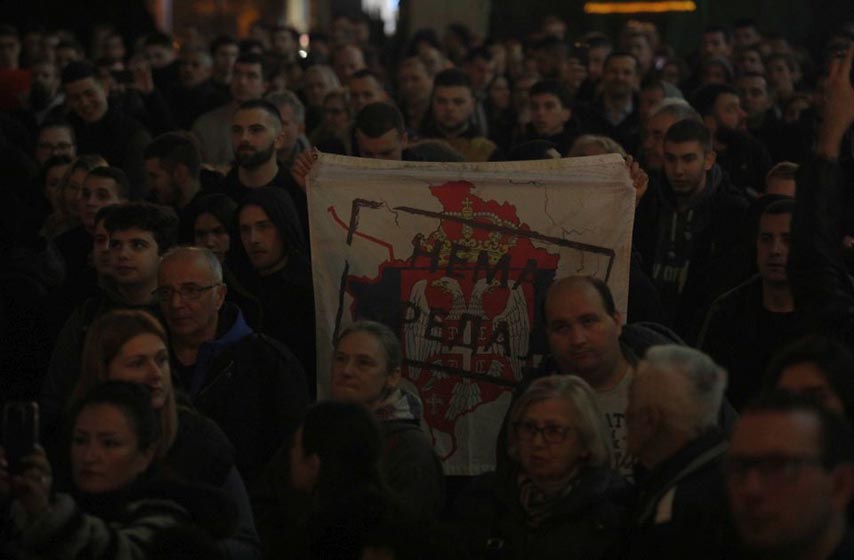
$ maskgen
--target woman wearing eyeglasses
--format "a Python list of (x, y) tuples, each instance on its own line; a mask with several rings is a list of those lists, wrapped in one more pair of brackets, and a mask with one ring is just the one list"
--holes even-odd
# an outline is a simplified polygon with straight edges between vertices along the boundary
[(512, 406), (507, 444), (511, 467), (477, 479), (457, 500), (454, 510), (454, 523), (460, 527), (472, 558), (600, 559), (617, 557), (626, 511), (627, 487), (618, 473), (611, 469), (612, 453), (607, 430), (591, 389), (583, 380), (575, 376), (550, 376), (536, 380)]

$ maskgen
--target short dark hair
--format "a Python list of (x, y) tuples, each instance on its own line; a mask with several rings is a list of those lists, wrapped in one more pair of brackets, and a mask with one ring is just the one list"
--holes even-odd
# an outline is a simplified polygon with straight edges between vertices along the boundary
[(778, 390), (764, 394), (747, 406), (742, 413), (742, 418), (751, 414), (776, 413), (806, 413), (814, 416), (819, 423), (819, 430), (820, 440), (818, 444), (821, 450), (821, 462), (824, 468), (830, 470), (842, 464), (849, 464), (854, 462), (854, 449), (851, 428), (847, 421), (839, 415), (829, 411), (817, 403), (815, 399), (785, 391)]
[(152, 407), (150, 390), (144, 384), (125, 381), (110, 380), (100, 383), (94, 387), (73, 405), (69, 417), (71, 421), (71, 429), (82, 411), (88, 407), (102, 405), (111, 405), (121, 410), (128, 422), (137, 439), (137, 448), (141, 451), (148, 451), (159, 442), (160, 434), (160, 414)]
[(86, 60), (70, 61), (62, 71), (61, 80), (63, 85), (67, 84), (88, 78), (97, 78), (97, 71), (94, 65), (90, 62)]
[(212, 193), (200, 197), (194, 200), (186, 209), (183, 215), (186, 216), (186, 224), (181, 223), (189, 231), (193, 231), (195, 223), (199, 216), (206, 213), (211, 215), (224, 226), (229, 233), (232, 239), (235, 239), (235, 231), (234, 227), (237, 208), (237, 203), (230, 197), (224, 194), (218, 193)]
[(854, 355), (845, 345), (835, 339), (820, 335), (810, 335), (792, 343), (776, 353), (766, 369), (763, 381), (763, 387), (766, 392), (776, 389), (785, 369), (801, 363), (813, 364), (819, 369), (836, 395), (842, 403), (849, 421), (854, 419), (854, 363)]
[(281, 123), (282, 119), (281, 114), (275, 104), (265, 99), (250, 99), (240, 103), (235, 111), (247, 110), (260, 109), (266, 112), (275, 119), (277, 123)]
[(105, 229), (111, 233), (135, 228), (151, 233), (158, 246), (158, 254), (162, 254), (176, 244), (178, 232), (179, 221), (175, 211), (171, 208), (145, 202), (131, 202), (126, 204), (118, 205), (107, 217), (104, 223)]
[(633, 60), (635, 64), (635, 68), (636, 72), (640, 72), (640, 65), (637, 59), (634, 55), (629, 52), (621, 50), (615, 50), (608, 54), (603, 63), (603, 68), (607, 67), (611, 60), (617, 58), (629, 58)]
[(405, 126), (402, 114), (396, 106), (386, 102), (377, 102), (368, 104), (357, 113), (354, 124), (354, 129), (360, 132), (370, 138), (376, 138), (384, 134), (393, 129), (398, 131), (401, 136), (405, 131)]
[(155, 138), (144, 148), (143, 159), (160, 159), (160, 164), (171, 171), (178, 164), (185, 165), (192, 177), (198, 178), (201, 166), (201, 154), (195, 137), (186, 132), (176, 131), (165, 133)]
[(381, 87), (385, 87), (383, 78), (380, 74), (368, 68), (363, 68), (356, 71), (348, 77), (348, 81), (354, 79), (360, 79), (368, 77), (373, 78), (377, 83)]
[(562, 60), (566, 58), (568, 54), (569, 48), (568, 44), (564, 41), (556, 37), (549, 35), (536, 42), (534, 45), (533, 50), (538, 51), (545, 51), (557, 59)]
[(665, 135), (664, 142), (681, 143), (696, 141), (703, 147), (704, 152), (709, 152), (712, 148), (712, 142), (711, 135), (707, 127), (701, 122), (690, 119), (684, 119), (673, 124), (667, 131)]
[(229, 35), (220, 35), (214, 38), (210, 45), (209, 51), (211, 55), (214, 55), (219, 48), (223, 46), (230, 45), (239, 46), (238, 41), (233, 37)]
[(482, 59), (490, 62), (493, 60), (493, 56), (489, 49), (485, 47), (478, 47), (470, 50), (467, 55), (465, 59), (466, 62), (472, 62), (476, 59)]
[(265, 57), (256, 53), (248, 52), (242, 50), (235, 61), (235, 65), (239, 63), (244, 64), (259, 65), (261, 69), (262, 78), (265, 82), (269, 82), (272, 77), (274, 69), (272, 64), (269, 63)]
[(734, 86), (727, 84), (707, 84), (697, 89), (692, 96), (692, 104), (701, 116), (704, 117), (712, 114), (717, 100), (721, 95), (728, 94), (739, 96), (739, 92)]
[(130, 194), (130, 184), (126, 174), (122, 169), (112, 166), (98, 166), (91, 170), (88, 175), (87, 178), (92, 176), (106, 178), (113, 180), (116, 186), (117, 195), (121, 198), (127, 200)]
[(746, 17), (744, 18), (738, 18), (734, 20), (733, 24), (733, 28), (736, 29), (747, 28), (752, 27), (758, 31), (759, 27), (758, 23), (755, 19)]
[[(582, 276), (572, 276), (560, 279), (555, 279), (553, 283), (565, 281), (570, 282), (574, 285), (577, 284), (587, 284), (593, 288), (599, 296), (603, 307), (608, 315), (613, 316), (618, 313), (613, 295), (609, 287), (605, 281), (593, 276), (586, 275)], [(543, 298), (543, 317), (546, 318), (545, 307), (547, 298)]]
[(96, 225), (103, 220), (105, 220), (110, 213), (120, 205), (117, 204), (111, 204), (101, 208), (96, 212), (94, 220), (94, 224)]
[(454, 67), (446, 69), (436, 74), (434, 78), (434, 90), (439, 87), (466, 87), (473, 93), (471, 81), (467, 74), (463, 70)]
[(63, 128), (69, 130), (70, 134), (76, 143), (76, 134), (73, 125), (67, 120), (58, 117), (56, 118), (50, 118), (45, 120), (38, 128), (39, 135), (42, 131), (53, 128)]
[[(784, 199), (776, 200), (766, 206), (760, 215), (760, 217), (766, 215), (780, 215), (787, 214), (791, 215), (794, 211), (795, 205), (794, 199), (787, 197), (782, 198)], [(854, 374), (854, 369), (852, 369), (852, 374)]]
[(573, 105), (572, 95), (565, 83), (557, 80), (542, 80), (535, 83), (530, 89), (529, 96), (549, 94), (557, 97), (563, 107), (567, 109), (572, 109)]

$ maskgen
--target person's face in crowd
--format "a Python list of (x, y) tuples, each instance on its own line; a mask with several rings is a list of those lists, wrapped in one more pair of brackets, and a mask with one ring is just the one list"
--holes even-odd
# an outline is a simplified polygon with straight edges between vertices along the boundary
[(224, 44), (219, 46), (213, 54), (213, 63), (214, 73), (218, 76), (222, 77), (231, 76), (236, 61), (239, 55), (239, 47), (235, 44)]
[(233, 99), (238, 103), (254, 99), (258, 99), (263, 96), (267, 88), (268, 84), (263, 74), (262, 64), (241, 62), (235, 62), (230, 88)]
[(275, 54), (288, 57), (292, 57), (297, 49), (297, 45), (291, 32), (287, 30), (277, 30), (272, 34), (271, 49)]
[(474, 99), (470, 89), (464, 86), (440, 86), (435, 88), (433, 95), (432, 108), (437, 123), (446, 130), (456, 130), (468, 123), (474, 110)]
[(81, 188), (85, 179), (88, 174), (87, 170), (82, 168), (78, 168), (70, 175), (63, 191), (64, 201), (66, 207), (71, 215), (79, 216), (80, 210), (80, 194)]
[(281, 146), (278, 151), (285, 153), (289, 153), (295, 146), (300, 134), (302, 134), (304, 128), (303, 123), (298, 122), (294, 113), (294, 108), (290, 105), (284, 104), (278, 107), (281, 115)]
[(31, 82), (33, 86), (37, 85), (45, 91), (52, 99), (58, 92), (60, 81), (57, 66), (50, 62), (41, 62), (31, 67)]
[(383, 345), (375, 335), (363, 331), (348, 334), (338, 344), (333, 355), (331, 382), (331, 396), (334, 400), (358, 402), (372, 408), (381, 402), (384, 397), (398, 386), (401, 378), (400, 370), (389, 371), (389, 366)]
[(488, 91), (488, 98), (492, 107), (498, 110), (508, 110), (511, 106), (511, 92), (508, 80), (503, 76), (498, 76), (491, 84)]
[(193, 226), (194, 236), (194, 241), (196, 246), (207, 248), (215, 254), (222, 264), (225, 260), (230, 248), (230, 234), (226, 225), (221, 222), (212, 214), (206, 212), (199, 215), (196, 219)]
[(612, 50), (611, 47), (605, 46), (600, 46), (589, 49), (588, 54), (588, 74), (591, 80), (597, 81), (600, 80), (603, 74), (605, 60)]
[(48, 159), (53, 156), (64, 155), (71, 157), (76, 157), (76, 146), (70, 129), (63, 126), (51, 126), (40, 131), (36, 147), (36, 158), (38, 163), (42, 164)]
[(664, 141), (664, 169), (669, 183), (677, 195), (687, 197), (699, 192), (705, 187), (707, 170), (708, 172), (714, 163), (715, 155), (713, 151), (706, 152), (699, 141), (675, 142)]
[(265, 164), (276, 157), (276, 153), (282, 146), (282, 127), (275, 117), (261, 108), (237, 110), (232, 118), (232, 142), (235, 152), (235, 158), (239, 166), (248, 169), (253, 169)]
[(80, 200), (79, 207), (81, 220), (85, 228), (90, 232), (94, 231), (95, 217), (98, 211), (103, 207), (123, 202), (124, 198), (120, 194), (116, 182), (111, 178), (89, 174), (86, 178), (80, 190)]
[[(202, 256), (180, 253), (162, 260), (158, 272), (158, 289), (161, 311), (172, 336), (185, 340), (190, 339), (207, 339), (215, 334), (220, 309), (224, 303), (226, 288), (213, 277), (209, 266)], [(193, 296), (183, 296), (179, 293), (183, 289), (196, 292)]]
[(333, 89), (330, 85), (322, 72), (309, 70), (305, 75), (303, 90), (305, 94), (308, 105), (312, 107), (317, 107), (321, 105), (325, 96)]
[(547, 93), (532, 95), (530, 99), (531, 109), (531, 122), (538, 135), (542, 137), (554, 136), (562, 132), (566, 123), (571, 118), (571, 110), (563, 106), (560, 99), (556, 95)]
[(107, 93), (102, 85), (93, 77), (88, 77), (65, 84), (65, 90), (67, 102), (74, 113), (86, 123), (92, 124), (101, 120), (108, 110)]
[(756, 28), (752, 26), (747, 26), (745, 27), (739, 27), (734, 29), (733, 34), (733, 42), (736, 48), (742, 49), (751, 46), (757, 45), (761, 40), (761, 36)]
[(105, 39), (103, 47), (103, 56), (113, 62), (123, 62), (126, 57), (126, 49), (122, 38), (119, 34), (114, 34)]
[(112, 273), (110, 255), (109, 233), (104, 226), (104, 218), (96, 222), (93, 234), (93, 265), (99, 278), (108, 278), (112, 277)]
[(663, 67), (661, 71), (661, 79), (666, 82), (678, 87), (682, 80), (681, 71), (678, 64), (674, 62), (667, 62)]
[(116, 355), (107, 366), (107, 379), (137, 383), (147, 386), (151, 391), (153, 408), (159, 410), (164, 407), (172, 391), (169, 356), (165, 343), (160, 337), (150, 333), (144, 333), (132, 337), (123, 344)]
[(767, 72), (768, 82), (775, 91), (781, 93), (789, 93), (794, 91), (794, 77), (792, 72), (785, 60), (779, 59), (774, 59), (769, 62), (767, 66)]
[(324, 123), (333, 131), (342, 132), (346, 130), (350, 123), (350, 115), (349, 108), (345, 103), (343, 98), (339, 96), (333, 96), (324, 101), (323, 106)]
[(399, 89), (403, 100), (410, 102), (426, 102), (429, 98), (432, 88), (432, 79), (428, 73), (424, 64), (418, 58), (410, 58), (403, 62), (400, 68), (398, 76), (399, 80)]
[(534, 52), (535, 68), (536, 73), (547, 78), (558, 78), (561, 70), (561, 60), (549, 49), (539, 49)]
[(642, 148), (646, 167), (650, 170), (657, 171), (662, 169), (664, 164), (664, 138), (668, 129), (676, 120), (672, 115), (665, 113), (660, 113), (647, 120), (642, 139)]
[(576, 284), (564, 285), (550, 292), (546, 302), (546, 332), (551, 353), (557, 364), (561, 374), (575, 374), (587, 379), (611, 373), (619, 362), (621, 352), (619, 342), (623, 317), (618, 313), (614, 315), (608, 314), (596, 289), (588, 284), (580, 282)]
[(641, 74), (648, 72), (652, 65), (654, 54), (647, 37), (641, 34), (633, 34), (627, 41), (626, 50), (636, 58), (638, 62)]
[(180, 197), (174, 174), (168, 168), (161, 164), (160, 158), (149, 158), (144, 160), (144, 165), (148, 181), (149, 191), (152, 198), (156, 203), (164, 205), (177, 205)]
[(398, 161), (402, 160), (402, 154), (407, 142), (406, 134), (399, 133), (396, 129), (393, 128), (388, 131), (375, 138), (371, 138), (356, 128), (355, 134), (359, 150), (360, 156), (365, 158), (391, 160)]
[(51, 205), (54, 210), (57, 206), (57, 200), (59, 193), (59, 188), (62, 182), (63, 177), (70, 167), (70, 163), (68, 164), (54, 165), (47, 169), (45, 175), (45, 194)]
[(641, 90), (639, 94), (639, 98), (638, 109), (642, 121), (647, 119), (651, 109), (665, 98), (665, 92), (661, 87), (655, 86), (651, 86)]
[(631, 96), (637, 86), (638, 74), (636, 61), (632, 58), (625, 56), (617, 56), (612, 58), (604, 65), (602, 81), (603, 87), (603, 92), (612, 97), (626, 97)]
[(170, 64), (175, 60), (176, 55), (173, 48), (161, 45), (149, 45), (145, 47), (144, 52), (153, 69), (159, 69), (164, 68)]
[(477, 57), (465, 65), (465, 70), (471, 81), (473, 89), (477, 91), (482, 91), (491, 82), (495, 75), (495, 61)]
[(110, 232), (110, 261), (113, 272), (112, 277), (118, 285), (136, 286), (149, 284), (156, 278), (159, 261), (158, 245), (151, 231), (134, 228)]
[(542, 29), (543, 35), (555, 37), (562, 40), (565, 39), (566, 33), (566, 24), (562, 21), (558, 19), (551, 19), (544, 24)]
[(284, 92), (288, 90), (288, 78), (286, 74), (282, 72), (279, 72), (270, 79), (268, 93), (280, 93)]
[(714, 104), (713, 111), (713, 115), (715, 127), (719, 129), (734, 130), (743, 128), (746, 114), (742, 108), (740, 99), (737, 95), (729, 93), (724, 93), (719, 95)]
[(284, 263), (286, 256), (286, 247), (277, 227), (270, 219), (262, 207), (254, 205), (248, 205), (241, 210), (239, 216), (239, 226), (241, 241), (252, 265), (261, 276), (274, 272)]
[(366, 66), (361, 50), (354, 46), (350, 45), (335, 51), (332, 66), (334, 71), (342, 84), (346, 83), (352, 74)]
[(538, 80), (534, 75), (517, 80), (514, 84), (512, 93), (513, 105), (517, 112), (527, 114), (530, 110), (530, 89)]
[(588, 75), (586, 66), (582, 62), (582, 60), (574, 56), (570, 56), (567, 60), (563, 70), (564, 81), (569, 89), (573, 92), (577, 92)]
[(705, 85), (714, 84), (727, 84), (729, 80), (727, 72), (723, 65), (719, 63), (711, 63), (705, 65), (702, 70), (701, 77), (701, 84)]
[(740, 53), (738, 61), (742, 73), (760, 73), (764, 74), (765, 70), (761, 55), (757, 50), (751, 49)]
[(713, 58), (728, 58), (731, 53), (731, 47), (722, 31), (713, 31), (711, 32), (704, 32), (701, 40), (700, 51), (702, 58), (707, 60)]
[(179, 77), (182, 87), (189, 89), (198, 86), (202, 84), (211, 77), (212, 68), (209, 59), (201, 53), (194, 51), (190, 51), (181, 56), (179, 71)]
[(439, 72), (446, 67), (446, 59), (438, 49), (426, 44), (422, 44), (418, 49), (418, 57), (424, 64), (431, 77), (434, 76)]
[(139, 448), (139, 441), (131, 421), (122, 409), (112, 404), (103, 403), (86, 406), (78, 413), (72, 433), (71, 454), (72, 477), (75, 485), (81, 491), (92, 494), (102, 494), (128, 487), (140, 475), (147, 470), (154, 457), (154, 446), (144, 451)]
[(388, 97), (382, 86), (371, 76), (367, 76), (359, 78), (350, 78), (348, 85), (350, 96), (350, 100), (354, 115), (358, 113), (363, 107), (371, 103), (381, 101), (386, 101)]
[(524, 473), (529, 476), (537, 483), (545, 486), (565, 483), (572, 479), (589, 456), (579, 436), (577, 414), (572, 405), (565, 398), (551, 398), (531, 403), (522, 414), (514, 427), (520, 464)]
[(760, 276), (764, 282), (776, 285), (788, 284), (786, 269), (789, 251), (791, 214), (763, 214), (760, 218), (756, 244), (757, 254), (757, 266)]
[(740, 95), (741, 104), (748, 116), (754, 117), (758, 117), (762, 115), (771, 108), (772, 103), (768, 93), (767, 84), (765, 78), (760, 76), (744, 76), (738, 79), (738, 87)]
[(850, 497), (851, 487), (849, 467), (841, 465), (829, 470), (822, 465), (820, 422), (814, 415), (804, 411), (789, 412), (753, 412), (742, 416), (732, 434), (727, 472), (727, 486), (733, 520), (742, 540), (751, 550), (771, 552), (770, 558), (787, 556), (783, 551), (802, 550), (815, 544), (833, 518), (842, 514)]
[(305, 492), (310, 492), (316, 486), (319, 470), (320, 462), (319, 457), (315, 454), (310, 455), (306, 454), (302, 443), (303, 439), (303, 429), (301, 425), (300, 428), (296, 431), (290, 452), (290, 462), (291, 482), (293, 487), (298, 490)]
[(19, 59), (21, 49), (21, 45), (19, 40), (17, 37), (10, 35), (0, 36), (0, 68), (5, 69), (18, 69)]

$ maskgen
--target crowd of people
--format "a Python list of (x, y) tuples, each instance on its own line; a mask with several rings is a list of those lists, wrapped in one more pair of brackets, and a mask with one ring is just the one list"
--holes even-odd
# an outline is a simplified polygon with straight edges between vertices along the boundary
[[(615, 38), (596, 31), (569, 38), (565, 21), (551, 15), (528, 37), (484, 40), (462, 25), (420, 30), (393, 48), (376, 36), (368, 17), (341, 15), (324, 31), (303, 36), (287, 25), (255, 22), (246, 37), (152, 34), (126, 38), (109, 25), (93, 25), (91, 38), (61, 30), (0, 28), (0, 155), (3, 189), (0, 229), (0, 400), (38, 402), (38, 442), (27, 450), (0, 447), (0, 556), (11, 558), (324, 558), (833, 559), (854, 558), (854, 135), (854, 27), (843, 25), (822, 52), (811, 52), (749, 19), (706, 27), (690, 56), (679, 56), (651, 22), (629, 20)], [(518, 381), (496, 445), (496, 470), (473, 479), (445, 476), (425, 426), (420, 399), (404, 376), (401, 343), (390, 326), (364, 318), (343, 326), (334, 341), (316, 341), (307, 188), (317, 151), (365, 158), (443, 162), (514, 161), (621, 154), (636, 192), (628, 309), (618, 310), (608, 284), (593, 277), (554, 278), (534, 326), (549, 354)], [(317, 372), (317, 343), (334, 345), (331, 372)], [(329, 394), (317, 396), (318, 377), (329, 380)], [(4, 442), (20, 440), (5, 421)]]

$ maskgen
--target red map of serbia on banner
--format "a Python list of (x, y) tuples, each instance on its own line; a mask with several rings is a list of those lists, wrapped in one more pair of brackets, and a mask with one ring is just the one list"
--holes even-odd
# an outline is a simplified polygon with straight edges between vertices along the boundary
[[(336, 232), (343, 246), (334, 251), (324, 249), (319, 256), (314, 216), (318, 209), (312, 200), (312, 232), (315, 272), (324, 296), (315, 299), (329, 303), (333, 286), (324, 284), (321, 269), (337, 269), (340, 274), (334, 290), (335, 310), (331, 326), (329, 314), (318, 312), (318, 322), (332, 327), (332, 337), (325, 331), (317, 339), (330, 342), (340, 327), (356, 319), (373, 319), (391, 326), (400, 337), (404, 353), (403, 374), (407, 389), (419, 396), (424, 406), (424, 419), (436, 449), (451, 474), (474, 474), (491, 468), (494, 452), (494, 440), (509, 401), (510, 392), (526, 372), (538, 366), (545, 352), (541, 313), (543, 295), (564, 261), (572, 260), (572, 273), (594, 274), (610, 282), (619, 262), (616, 249), (569, 238), (580, 234), (554, 236), (521, 219), (517, 201), (484, 197), (473, 180), (453, 180), (437, 184), (400, 186), (392, 197), (381, 188), (371, 196), (345, 196), (341, 203), (326, 206), (324, 223)], [(412, 188), (411, 197), (400, 197), (403, 188)], [(343, 258), (343, 267), (325, 265)], [(517, 189), (520, 195), (533, 187), (523, 185)], [(328, 364), (320, 351), (318, 364)], [(313, 185), (312, 196), (321, 187)]]

